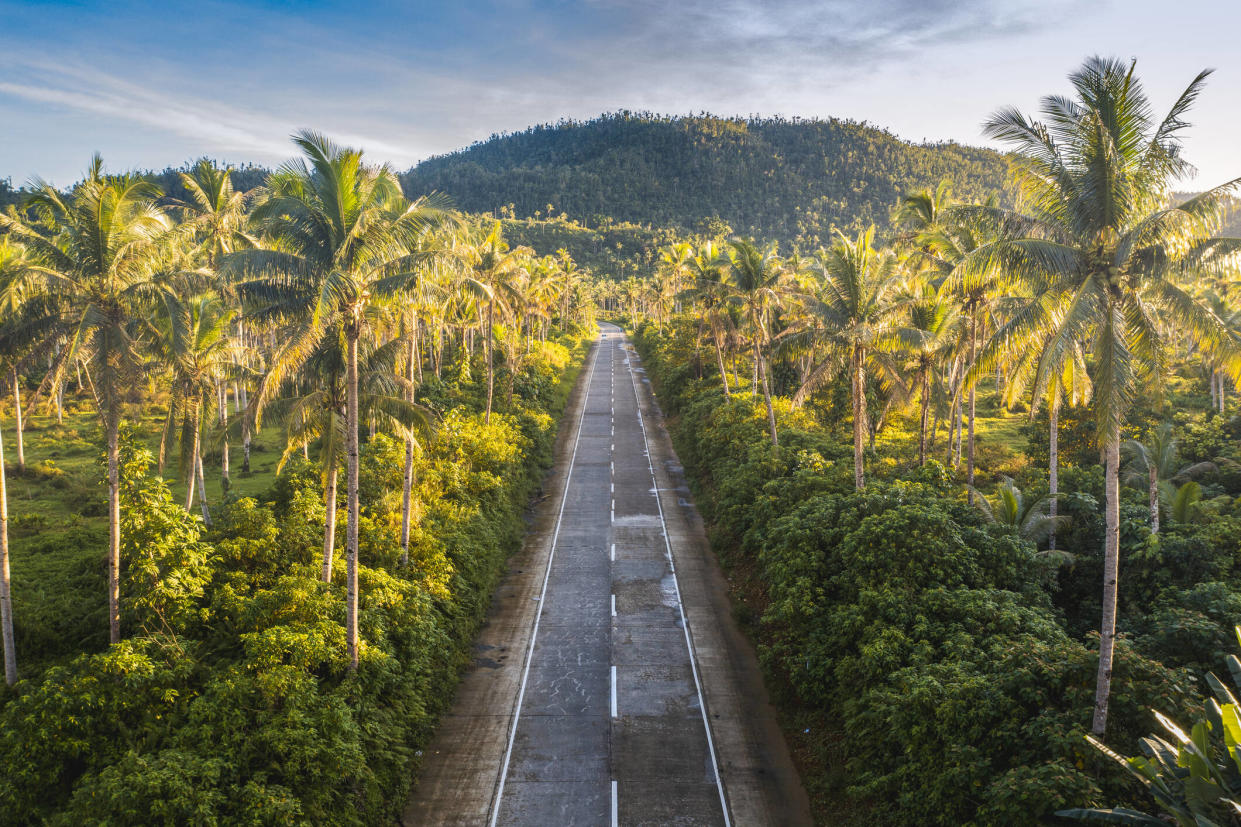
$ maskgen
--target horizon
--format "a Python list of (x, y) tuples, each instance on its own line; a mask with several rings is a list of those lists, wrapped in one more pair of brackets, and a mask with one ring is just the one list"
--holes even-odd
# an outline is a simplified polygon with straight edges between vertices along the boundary
[(1241, 174), (1230, 137), (1241, 129), (1241, 58), (1226, 36), (1241, 23), (1241, 9), (1213, 0), (1189, 0), (1174, 21), (1152, 0), (1131, 3), (1058, 0), (1032, 8), (1015, 0), (925, 3), (883, 0), (882, 7), (832, 0), (803, 4), (785, 0), (733, 0), (724, 4), (685, 0), (665, 7), (645, 0), (599, 0), (573, 5), (554, 0), (503, 0), (450, 7), (380, 3), (361, 15), (332, 0), (290, 6), (283, 2), (171, 4), (157, 21), (141, 3), (0, 2), (0, 12), (10, 24), (0, 36), (0, 117), (11, 127), (0, 135), (0, 174), (18, 187), (39, 176), (61, 187), (78, 179), (96, 150), (111, 170), (176, 168), (199, 157), (272, 167), (296, 154), (287, 136), (308, 126), (399, 170), (501, 135), (563, 120), (584, 120), (619, 111), (848, 120), (865, 123), (914, 144), (946, 142), (1001, 149), (981, 135), (981, 120), (1005, 105), (1034, 115), (1041, 97), (1068, 90), (1066, 75), (1093, 53), (1133, 59), (1159, 113), (1202, 68), (1218, 69), (1191, 114), (1185, 153), (1202, 174), (1177, 186), (1191, 190), (1214, 186)]

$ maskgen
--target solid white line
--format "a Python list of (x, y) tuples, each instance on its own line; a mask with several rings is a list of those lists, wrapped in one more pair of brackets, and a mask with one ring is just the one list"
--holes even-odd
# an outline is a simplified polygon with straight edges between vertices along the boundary
[(617, 706), (617, 692), (616, 685), (617, 681), (616, 666), (612, 665), (610, 669), (611, 686), (610, 701), (610, 710), (612, 719), (618, 717)]
[[(679, 585), (662, 505), (661, 498), (657, 496), (656, 501), (666, 548), (666, 553), (673, 576), (674, 592), (684, 634), (690, 657), (691, 672), (694, 680), (713, 770), (715, 777), (724, 819), (725, 827), (731, 827), (727, 801), (717, 759), (706, 706), (696, 664), (695, 650), (681, 600)], [(650, 455), (648, 435), (643, 421), (636, 377), (632, 369), (629, 369), (644, 443), (653, 487), (658, 488), (658, 484)]]
[(597, 349), (592, 352), (591, 367), (585, 384), (586, 396), (583, 402), (559, 509), (533, 627), (515, 707), (513, 720), (503, 761), (499, 780), (493, 801), (490, 825), (496, 827), (506, 779), (519, 721), (543, 607), (566, 503), (570, 483), (583, 425), (590, 400), (590, 391), (598, 355)]
[(618, 805), (617, 784), (617, 780), (611, 780), (611, 827), (618, 827)]

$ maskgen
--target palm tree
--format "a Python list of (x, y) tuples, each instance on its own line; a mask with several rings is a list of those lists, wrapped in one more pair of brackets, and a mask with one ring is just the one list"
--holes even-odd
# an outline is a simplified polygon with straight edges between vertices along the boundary
[(765, 348), (769, 342), (771, 318), (783, 301), (788, 272), (779, 259), (775, 243), (761, 251), (751, 242), (741, 239), (735, 239), (730, 242), (730, 250), (728, 255), (731, 299), (739, 305), (750, 326), (753, 356), (758, 380), (762, 390), (767, 414), (770, 441), (774, 447), (779, 444), (766, 361)]
[[(322, 580), (331, 583), (335, 543), (338, 470), (346, 457), (348, 438), (347, 344), (340, 335), (324, 337), (300, 369), (304, 392), (279, 399), (272, 403), (270, 415), (286, 426), (286, 447), (277, 465), (279, 472), (293, 455), (317, 444), (319, 448), (319, 466), (323, 470), (326, 513), (322, 560)], [(398, 433), (410, 440), (431, 430), (432, 416), (427, 409), (410, 401), (410, 383), (395, 372), (394, 367), (402, 342), (398, 338), (380, 345), (369, 337), (359, 342), (358, 407), (360, 417), (380, 428)]]
[(1216, 469), (1215, 463), (1203, 462), (1180, 467), (1179, 440), (1173, 436), (1172, 423), (1163, 423), (1149, 435), (1146, 441), (1128, 440), (1122, 445), (1122, 455), (1127, 461), (1121, 472), (1126, 483), (1135, 487), (1145, 488), (1148, 494), (1151, 534), (1158, 534), (1160, 529), (1160, 502), (1173, 502), (1177, 493), (1176, 480), (1191, 478)]
[(487, 375), (487, 392), (484, 420), (489, 424), (493, 405), (494, 387), (494, 327), (496, 304), (504, 300), (500, 290), (508, 279), (521, 268), (520, 258), (502, 238), (502, 225), (500, 221), (495, 221), (489, 233), (476, 243), (462, 245), (460, 249), (471, 275), (465, 281), (466, 288), (485, 304), (484, 330), (485, 359)]
[[(248, 231), (248, 194), (234, 190), (231, 179), (232, 167), (220, 168), (203, 158), (188, 172), (178, 173), (180, 182), (189, 195), (188, 199), (175, 202), (184, 223), (193, 233), (197, 256), (202, 260), (206, 274), (215, 281), (220, 292), (233, 303), (233, 292), (227, 282), (220, 278), (219, 265), (223, 257), (236, 250), (257, 247), (257, 241)], [(222, 404), (220, 410), (222, 431), (224, 438), (221, 451), (222, 479), (227, 487), (229, 475), (229, 456), (227, 406)], [(250, 450), (251, 438), (247, 419), (242, 417), (243, 472), (250, 471)], [(244, 324), (237, 314), (237, 337), (239, 346), (245, 348)], [(240, 387), (244, 394), (244, 382)]]
[[(1047, 289), (1045, 282), (1036, 296), (1016, 299), (1017, 309), (982, 348), (972, 371), (976, 376), (989, 371), (1003, 359), (1010, 365), (1003, 401), (1011, 407), (1027, 390), (1031, 391), (1030, 419), (1034, 418), (1042, 401), (1046, 401), (1049, 414), (1049, 487), (1050, 515), (1055, 517), (1058, 506), (1059, 454), (1059, 412), (1066, 402), (1072, 407), (1088, 403), (1092, 393), (1092, 385), (1087, 366), (1087, 355), (1081, 341), (1055, 335), (1068, 309), (1067, 296)], [(1055, 549), (1055, 524), (1048, 539), (1050, 548)]]
[(902, 353), (912, 359), (912, 374), (920, 393), (919, 465), (925, 465), (927, 449), (927, 438), (933, 374), (945, 356), (952, 351), (956, 343), (959, 314), (954, 304), (930, 283), (922, 283), (916, 287), (908, 306), (908, 324), (896, 331), (897, 345)]
[(897, 257), (890, 250), (878, 251), (873, 247), (874, 225), (851, 240), (838, 231), (836, 241), (829, 250), (820, 252), (817, 264), (818, 282), (815, 295), (808, 297), (807, 308), (811, 326), (804, 332), (815, 342), (826, 346), (826, 354), (810, 371), (793, 400), (798, 405), (814, 390), (830, 381), (843, 369), (849, 372), (853, 413), (855, 485), (860, 491), (864, 486), (864, 441), (867, 430), (866, 388), (868, 371), (879, 373), (891, 384), (900, 386), (899, 370), (887, 349), (893, 344), (903, 305), (893, 298), (900, 281)]
[(698, 299), (707, 318), (717, 359), (717, 366), (726, 399), (731, 399), (731, 391), (723, 354), (723, 342), (725, 326), (730, 322), (727, 312), (728, 284), (726, 277), (728, 259), (713, 241), (707, 241), (700, 246), (688, 263), (689, 271), (693, 275)]
[(1182, 156), (1178, 133), (1187, 125), (1184, 117), (1200, 93), (1208, 72), (1199, 73), (1162, 120), (1156, 121), (1133, 65), (1095, 56), (1070, 76), (1077, 98), (1054, 96), (1043, 99), (1044, 123), (1030, 119), (1014, 109), (1001, 110), (984, 125), (987, 135), (1015, 148), (1014, 168), (1027, 214), (992, 210), (1000, 237), (972, 252), (964, 272), (976, 274), (1004, 271), (1047, 281), (1047, 291), (1064, 295), (1067, 309), (1050, 335), (1055, 340), (1087, 342), (1093, 355), (1094, 404), (1105, 461), (1106, 527), (1100, 654), (1092, 730), (1101, 736), (1106, 728), (1115, 639), (1119, 541), (1119, 501), (1120, 429), (1133, 399), (1144, 389), (1159, 390), (1155, 380), (1166, 371), (1166, 324), (1173, 323), (1188, 333), (1204, 352), (1217, 354), (1234, 376), (1241, 374), (1238, 341), (1218, 317), (1177, 284), (1179, 278), (1198, 271), (1219, 271), (1228, 255), (1241, 248), (1241, 241), (1210, 238), (1220, 221), (1222, 203), (1237, 182), (1216, 188), (1176, 206), (1169, 206), (1171, 183), (1191, 170)]
[(131, 378), (137, 376), (141, 353), (140, 322), (156, 293), (163, 258), (171, 238), (172, 222), (157, 203), (161, 192), (152, 184), (133, 176), (105, 176), (100, 157), (95, 156), (86, 177), (66, 198), (47, 182), (35, 181), (24, 213), (0, 215), (0, 227), (25, 246), (33, 260), (19, 291), (29, 300), (40, 298), (59, 302), (60, 318), (50, 317), (45, 339), (58, 341), (66, 334), (65, 321), (71, 323), (67, 343), (61, 348), (42, 388), (58, 387), (67, 366), (82, 360), (92, 368), (96, 405), (106, 437), (109, 524), (108, 591), (110, 641), (120, 641), (119, 584), (120, 552), (119, 473), (119, 430), (123, 404)]
[(196, 477), (204, 524), (211, 525), (203, 479), (201, 440), (202, 425), (213, 401), (219, 405), (219, 398), (215, 391), (219, 383), (236, 375), (230, 330), (235, 314), (213, 295), (184, 299), (167, 289), (163, 296), (162, 316), (152, 326), (152, 340), (157, 357), (172, 370), (172, 390), (169, 400), (169, 412), (162, 440), (167, 443), (179, 419), (181, 424), (181, 467), (187, 476), (186, 511), (192, 508)]
[[(1065, 527), (1069, 518), (1044, 512), (1044, 508), (1049, 507), (1050, 497), (1044, 497), (1037, 500), (1027, 500), (1011, 478), (1004, 477), (995, 494), (994, 499), (989, 499), (979, 491), (975, 491), (974, 504), (988, 522), (1004, 526), (1021, 537), (1037, 544), (1051, 537), (1057, 527)], [(1047, 553), (1053, 554), (1059, 559), (1066, 562), (1072, 559), (1066, 552), (1057, 552), (1050, 548)]]
[(346, 640), (351, 670), (358, 666), (358, 461), (359, 457), (358, 344), (367, 322), (367, 309), (379, 295), (408, 280), (411, 260), (410, 246), (425, 227), (446, 217), (441, 201), (429, 198), (408, 202), (403, 198), (397, 178), (390, 168), (364, 166), (360, 150), (338, 147), (323, 136), (305, 130), (293, 137), (307, 158), (289, 162), (269, 178), (267, 199), (256, 208), (253, 216), (272, 244), (272, 249), (234, 252), (236, 265), (262, 276), (239, 286), (242, 294), (264, 316), (299, 319), (291, 334), (273, 358), (273, 362), (252, 403), (255, 417), (288, 373), (305, 361), (325, 336), (343, 336), (346, 355), (346, 389), (347, 525), (346, 529), (347, 605)]

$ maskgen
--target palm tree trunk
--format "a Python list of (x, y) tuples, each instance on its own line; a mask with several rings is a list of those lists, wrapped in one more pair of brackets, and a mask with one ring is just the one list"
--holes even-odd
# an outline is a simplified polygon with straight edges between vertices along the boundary
[(725, 365), (721, 346), (716, 325), (712, 324), (712, 337), (714, 342), (721, 382), (723, 386), (724, 394), (726, 399), (731, 399), (731, 391), (729, 385), (728, 375), (725, 369)]
[(1119, 541), (1119, 500), (1118, 487), (1120, 434), (1118, 421), (1109, 426), (1105, 447), (1105, 524), (1106, 528), (1099, 660), (1092, 730), (1096, 736), (1103, 736), (1106, 729), (1116, 630)]
[(865, 428), (865, 403), (864, 384), (865, 380), (862, 356), (860, 350), (855, 350), (853, 357), (852, 381), (853, 387), (853, 434), (854, 438), (855, 486), (858, 491), (865, 487), (863, 444)]
[(111, 398), (113, 394), (109, 393), (106, 422), (108, 499), (109, 535), (108, 568), (108, 603), (110, 643), (119, 643), (121, 639), (120, 630), (119, 601), (120, 534), (119, 478), (119, 411), (116, 402)]
[(347, 487), (347, 618), (346, 639), (350, 670), (356, 671), (359, 662), (358, 619), (358, 586), (359, 454), (358, 375), (357, 350), (359, 331), (352, 325), (347, 333), (347, 400), (346, 423)]
[(15, 366), (12, 372), (12, 379), (15, 408), (15, 420), (17, 464), (19, 474), (24, 474), (25, 468), (23, 431), (24, 427), (21, 402), (20, 383), (17, 371)]
[(196, 481), (197, 459), (200, 449), (200, 418), (196, 410), (192, 426), (191, 445), (192, 449), (187, 484), (187, 490), (185, 504), (185, 511), (192, 512)]
[(778, 446), (778, 437), (775, 417), (763, 354), (756, 338), (754, 344), (754, 355), (762, 386), (768, 421), (770, 439), (773, 446)]
[(489, 424), (492, 409), (494, 381), (493, 344), (493, 315), (494, 301), (489, 299), (487, 307), (486, 328), (486, 344), (487, 390), (485, 417), (485, 424)]
[(242, 422), (243, 456), (242, 473), (249, 473), (251, 469), (250, 464), (251, 438), (248, 418), (243, 418)]
[(335, 540), (336, 522), (337, 481), (338, 469), (334, 458), (330, 458), (326, 476), (325, 495), (325, 526), (323, 546), (322, 571), (322, 578), (325, 583), (331, 584)]
[(929, 377), (929, 367), (923, 369), (921, 384), (920, 438), (919, 465), (924, 467), (926, 460), (930, 386)]
[(2, 632), (5, 678), (7, 684), (11, 686), (17, 682), (16, 658), (12, 614), (9, 553), (7, 497), (2, 437), (0, 434), (0, 628)]
[(1049, 412), (1050, 423), (1049, 428), (1049, 513), (1051, 520), (1049, 531), (1049, 550), (1056, 549), (1055, 520), (1058, 510), (1058, 424), (1059, 398), (1053, 398)]
[(1151, 529), (1152, 534), (1157, 535), (1160, 529), (1159, 496), (1158, 485), (1158, 464), (1152, 463), (1149, 469), (1149, 502)]
[[(975, 469), (975, 437), (976, 395), (975, 384), (971, 382), (969, 390), (969, 413), (967, 459), (968, 495), (968, 502), (972, 505), (974, 501)], [(977, 325), (977, 318), (972, 315), (971, 320), (969, 358), (969, 365), (971, 369), (975, 362), (975, 356)]]
[(205, 526), (211, 527), (211, 521), (208, 502), (206, 492), (205, 478), (201, 454), (196, 454), (194, 458), (194, 463), (197, 470), (198, 484), (198, 494), (201, 512)]
[(62, 378), (57, 384), (55, 392), (57, 425), (63, 425), (63, 410), (64, 390), (65, 382)]
[(1209, 387), (1211, 399), (1211, 408), (1215, 410), (1218, 406), (1218, 372), (1212, 369), (1209, 378)]
[[(410, 532), (411, 502), (413, 472), (414, 446), (413, 434), (407, 434), (403, 480), (402, 503), (401, 547), (400, 565), (404, 566), (408, 564), (408, 552)], [(416, 336), (411, 339), (409, 356), (410, 360), (409, 370), (411, 386), (407, 391), (407, 400), (413, 402), (412, 384), (414, 380), (415, 367), (414, 363), (418, 359)], [(416, 327), (413, 332), (416, 334)]]

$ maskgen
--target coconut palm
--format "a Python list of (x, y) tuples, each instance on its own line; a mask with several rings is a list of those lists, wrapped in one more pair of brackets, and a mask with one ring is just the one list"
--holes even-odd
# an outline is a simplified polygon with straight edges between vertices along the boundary
[(713, 241), (707, 241), (700, 246), (689, 261), (689, 270), (694, 279), (697, 299), (707, 319), (717, 359), (717, 366), (726, 400), (732, 397), (723, 355), (725, 330), (732, 320), (727, 312), (728, 306), (727, 257)]
[[(323, 582), (331, 583), (335, 543), (338, 470), (347, 459), (348, 429), (347, 344), (340, 335), (322, 337), (315, 350), (299, 369), (302, 389), (273, 402), (268, 414), (286, 427), (286, 446), (277, 465), (278, 472), (296, 454), (317, 444), (319, 465), (323, 472), (326, 513), (321, 571)], [(379, 345), (369, 336), (359, 342), (358, 392), (357, 401), (359, 417), (380, 429), (398, 434), (412, 441), (431, 430), (433, 417), (425, 407), (412, 403), (410, 383), (393, 370), (403, 343), (399, 338)]]
[(1178, 487), (1176, 482), (1184, 483), (1192, 478), (1216, 469), (1215, 463), (1205, 462), (1197, 463), (1182, 467), (1180, 462), (1179, 441), (1173, 434), (1172, 423), (1163, 423), (1148, 435), (1146, 441), (1128, 440), (1122, 445), (1122, 456), (1126, 461), (1121, 471), (1125, 483), (1147, 491), (1150, 514), (1151, 534), (1158, 534), (1160, 529), (1160, 502), (1170, 504), (1176, 499)]
[(485, 307), (483, 318), (484, 330), (485, 364), (487, 375), (487, 390), (484, 420), (489, 423), (493, 405), (494, 389), (494, 327), (497, 304), (505, 300), (501, 290), (505, 284), (521, 267), (521, 259), (517, 252), (511, 250), (502, 237), (502, 223), (496, 220), (488, 233), (476, 242), (462, 245), (459, 249), (470, 275), (466, 279), (464, 285)]
[(751, 344), (758, 382), (762, 390), (767, 416), (770, 440), (773, 446), (779, 444), (766, 360), (766, 349), (771, 340), (770, 328), (772, 317), (784, 300), (789, 272), (779, 258), (777, 247), (773, 244), (761, 250), (752, 243), (742, 239), (733, 239), (728, 252), (730, 299), (738, 305), (750, 328)]
[[(1087, 354), (1080, 340), (1055, 335), (1069, 309), (1066, 295), (1049, 290), (1043, 285), (1036, 296), (1016, 298), (1017, 308), (1006, 322), (999, 327), (980, 352), (973, 370), (976, 375), (992, 370), (1002, 359), (1010, 368), (1002, 399), (1010, 407), (1028, 391), (1031, 395), (1030, 418), (1034, 418), (1042, 402), (1046, 402), (1049, 414), (1049, 482), (1050, 514), (1055, 517), (1058, 506), (1059, 458), (1059, 414), (1064, 403), (1074, 407), (1088, 402), (1092, 393), (1092, 385), (1087, 366)], [(1055, 524), (1049, 538), (1049, 547), (1055, 549)]]
[(933, 374), (943, 360), (955, 347), (958, 337), (959, 314), (955, 305), (932, 284), (925, 282), (916, 286), (908, 304), (908, 323), (896, 331), (896, 345), (900, 353), (911, 360), (911, 375), (918, 389), (920, 399), (919, 452), (919, 465), (925, 465)]
[(236, 314), (216, 295), (182, 298), (169, 289), (163, 295), (161, 314), (151, 325), (151, 344), (156, 357), (170, 369), (172, 382), (168, 415), (161, 441), (161, 456), (179, 421), (181, 428), (181, 468), (186, 476), (186, 511), (192, 508), (196, 479), (203, 519), (208, 526), (211, 522), (203, 482), (202, 455), (202, 426), (212, 405), (220, 402), (215, 390), (220, 382), (236, 376), (236, 361), (233, 357), (230, 330)]
[[(192, 241), (203, 272), (212, 280), (231, 305), (235, 304), (229, 284), (220, 276), (219, 265), (222, 258), (235, 250), (257, 247), (257, 241), (249, 232), (249, 199), (246, 193), (236, 191), (232, 185), (232, 167), (220, 168), (203, 158), (188, 172), (178, 173), (180, 183), (188, 194), (188, 198), (174, 202), (186, 227), (193, 233)], [(229, 478), (229, 455), (227, 405), (222, 403), (219, 408), (223, 438), (221, 453), (222, 480), (227, 487)], [(242, 417), (243, 472), (249, 471), (251, 437), (247, 418)], [(243, 323), (238, 313), (237, 332), (238, 346), (245, 347), (245, 338)], [(239, 389), (245, 394), (245, 383)]]
[(916, 247), (912, 257), (922, 266), (930, 270), (936, 283), (955, 297), (960, 304), (964, 322), (962, 336), (961, 370), (955, 374), (961, 384), (955, 389), (952, 419), (958, 429), (962, 406), (961, 393), (968, 392), (968, 406), (966, 448), (967, 481), (972, 499), (975, 479), (975, 447), (976, 390), (973, 369), (991, 302), (1007, 288), (996, 271), (965, 269), (960, 265), (987, 237), (986, 225), (976, 220), (971, 208), (963, 208), (952, 199), (950, 183), (943, 181), (933, 194), (926, 190), (904, 197), (896, 212), (895, 221), (908, 232), (907, 242)]
[(47, 182), (35, 181), (24, 213), (0, 215), (0, 226), (25, 247), (33, 260), (25, 278), (8, 288), (28, 301), (56, 301), (58, 314), (46, 316), (43, 343), (57, 342), (66, 337), (40, 390), (58, 387), (67, 366), (83, 361), (90, 367), (97, 409), (106, 438), (109, 529), (108, 568), (108, 602), (110, 641), (120, 641), (119, 582), (120, 552), (119, 471), (119, 433), (123, 404), (132, 380), (140, 374), (142, 320), (157, 294), (166, 253), (173, 238), (173, 222), (159, 206), (160, 189), (134, 176), (105, 176), (100, 157), (95, 156), (84, 180), (65, 197)]
[(429, 197), (412, 202), (403, 199), (397, 177), (390, 168), (365, 166), (360, 150), (339, 147), (321, 135), (306, 131), (294, 135), (294, 143), (303, 151), (306, 159), (289, 162), (269, 178), (267, 199), (256, 208), (253, 217), (271, 244), (271, 249), (233, 252), (231, 265), (259, 275), (239, 287), (242, 297), (263, 317), (293, 321), (288, 337), (276, 353), (252, 404), (258, 426), (258, 412), (287, 376), (306, 360), (325, 336), (344, 336), (346, 368), (347, 527), (346, 532), (347, 602), (346, 641), (351, 670), (358, 666), (358, 602), (357, 569), (359, 503), (358, 498), (358, 344), (367, 325), (367, 309), (390, 285), (407, 281), (411, 258), (410, 246), (427, 225), (447, 219), (443, 202)]
[(894, 332), (900, 323), (903, 304), (895, 299), (900, 282), (899, 262), (893, 251), (877, 251), (873, 244), (875, 231), (873, 225), (851, 240), (838, 231), (836, 241), (828, 250), (820, 252), (816, 266), (817, 283), (814, 295), (807, 297), (808, 327), (802, 332), (826, 352), (810, 371), (793, 400), (799, 405), (811, 392), (829, 382), (843, 370), (849, 373), (853, 415), (855, 486), (859, 490), (865, 486), (863, 449), (867, 430), (866, 390), (868, 373), (875, 373), (891, 385), (903, 387), (898, 367), (889, 350), (894, 342)]
[[(1046, 512), (1050, 501), (1047, 496), (1034, 500), (1027, 500), (1011, 478), (1004, 477), (992, 498), (988, 498), (981, 492), (975, 491), (974, 504), (988, 522), (1006, 527), (1021, 537), (1037, 544), (1048, 539), (1056, 529), (1065, 527), (1069, 521), (1069, 517), (1052, 515)], [(1073, 558), (1065, 552), (1056, 552), (1053, 548), (1047, 551), (1063, 562), (1070, 562)]]
[(1196, 77), (1162, 120), (1157, 120), (1133, 65), (1095, 56), (1069, 77), (1077, 97), (1052, 96), (1043, 99), (1041, 123), (1011, 108), (998, 112), (984, 125), (987, 135), (1013, 147), (1024, 213), (990, 209), (999, 237), (971, 252), (962, 273), (978, 275), (1000, 271), (1047, 281), (1046, 292), (1064, 295), (1067, 308), (1050, 335), (1054, 340), (1086, 342), (1093, 358), (1094, 406), (1105, 460), (1106, 522), (1100, 653), (1092, 730), (1101, 736), (1105, 732), (1114, 654), (1119, 546), (1119, 500), (1120, 430), (1133, 399), (1142, 391), (1158, 392), (1157, 380), (1166, 371), (1168, 342), (1164, 326), (1170, 323), (1185, 331), (1204, 352), (1215, 354), (1234, 376), (1241, 374), (1241, 347), (1220, 319), (1178, 284), (1179, 280), (1198, 271), (1220, 271), (1241, 247), (1241, 241), (1210, 238), (1219, 226), (1222, 203), (1237, 182), (1208, 191), (1184, 203), (1169, 207), (1171, 184), (1191, 171), (1181, 152), (1179, 133), (1187, 125), (1184, 117), (1200, 93), (1208, 72)]

